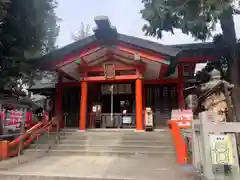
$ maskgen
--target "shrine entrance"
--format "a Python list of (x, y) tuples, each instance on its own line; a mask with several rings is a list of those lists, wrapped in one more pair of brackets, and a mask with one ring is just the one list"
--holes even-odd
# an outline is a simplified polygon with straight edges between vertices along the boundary
[[(94, 86), (95, 95), (91, 98), (90, 102), (91, 106), (89, 113), (89, 128), (135, 128), (135, 91), (134, 82), (129, 82), (127, 83), (111, 83), (113, 84), (106, 83), (102, 83)], [(96, 109), (100, 106), (100, 110)], [(126, 123), (126, 118), (128, 120)]]
[(80, 93), (81, 95), (80, 88), (78, 87), (74, 87), (68, 86), (70, 87), (65, 87), (63, 88), (62, 103), (62, 113), (63, 111), (62, 117), (64, 121), (64, 126), (68, 128), (75, 128), (79, 127), (79, 121), (80, 103)]

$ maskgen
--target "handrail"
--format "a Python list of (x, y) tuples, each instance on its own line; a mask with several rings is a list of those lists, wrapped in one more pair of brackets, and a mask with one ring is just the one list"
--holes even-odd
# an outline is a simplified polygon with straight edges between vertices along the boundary
[(13, 146), (17, 145), (20, 141), (25, 139), (29, 134), (35, 130), (36, 130), (42, 126), (43, 124), (44, 123), (40, 122), (39, 123), (33, 126), (33, 127), (26, 131), (27, 132), (21, 135), (17, 138), (9, 143), (9, 146)]
[[(191, 121), (189, 120), (169, 120), (168, 123), (169, 127), (171, 130), (172, 135), (177, 157), (177, 162), (180, 164), (185, 164), (188, 157), (187, 144), (185, 141), (184, 137), (182, 136), (181, 129), (189, 129), (191, 127), (188, 123)], [(180, 121), (183, 124), (179, 125)]]
[[(23, 142), (22, 143), (21, 147), (20, 144), (16, 144), (16, 145), (20, 146), (19, 147), (12, 151), (9, 151), (8, 153), (8, 157), (12, 157), (17, 155), (20, 152), (26, 147), (30, 145), (37, 137), (37, 136), (43, 132), (44, 132), (45, 128), (44, 130), (45, 127), (45, 125), (43, 128), (36, 130), (38, 131), (33, 131), (30, 133), (28, 133), (27, 137), (31, 137), (29, 139), (24, 138), (27, 140)], [(8, 148), (13, 147), (15, 146), (10, 146), (12, 145), (8, 146)], [(23, 139), (18, 142), (21, 143), (22, 140), (25, 140)], [(35, 136), (32, 136), (31, 138), (32, 133)]]
[[(29, 161), (29, 158), (23, 157), (21, 155), (22, 150), (27, 147), (32, 143), (35, 141), (36, 145), (36, 151), (38, 151), (40, 140), (39, 142), (40, 135), (46, 132), (48, 137), (47, 136), (46, 142), (43, 143), (47, 145), (46, 150), (44, 145), (43, 149), (44, 148), (44, 154), (41, 153), (38, 153), (33, 157), (38, 158), (44, 156), (46, 152), (47, 154), (52, 148), (52, 146), (54, 146), (59, 143), (60, 135), (60, 126), (59, 122), (55, 117), (50, 121), (44, 121), (40, 122), (29, 129), (23, 134), (19, 133), (17, 134), (19, 137), (14, 140), (10, 142), (4, 141), (1, 143), (0, 141), (0, 160), (3, 160), (7, 158), (17, 156), (17, 164), (21, 164)], [(53, 136), (50, 135), (53, 134)]]
[[(30, 130), (20, 137), (14, 140), (8, 144), (8, 148), (14, 147), (14, 146), (18, 145), (19, 147), (12, 151), (9, 151), (8, 153), (8, 157), (11, 157), (16, 155), (23, 149), (28, 146), (41, 134), (48, 128), (52, 126), (52, 122), (51, 121), (42, 127), (43, 123), (39, 123)], [(21, 147), (20, 145), (21, 141), (23, 143)], [(30, 137), (30, 138), (26, 140), (27, 137)], [(30, 136), (32, 135), (35, 135), (31, 137)], [(27, 140), (24, 142), (22, 141)], [(36, 128), (36, 132), (35, 130)]]

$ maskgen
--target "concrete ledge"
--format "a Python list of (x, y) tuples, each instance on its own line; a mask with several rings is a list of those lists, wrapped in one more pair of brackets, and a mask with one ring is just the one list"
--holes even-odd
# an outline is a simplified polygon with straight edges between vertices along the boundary
[(135, 128), (134, 132), (147, 132), (144, 130), (136, 130)]
[(117, 177), (106, 177), (88, 176), (79, 176), (65, 175), (47, 174), (47, 175), (40, 173), (20, 173), (18, 172), (14, 173), (10, 173), (0, 172), (1, 180), (18, 180), (22, 179), (31, 180), (136, 180), (135, 178)]
[(169, 132), (169, 129), (167, 128), (164, 128), (160, 129), (153, 129), (153, 132)]
[(126, 129), (122, 128), (97, 128), (95, 129), (89, 129), (86, 131), (91, 132), (134, 132), (135, 130), (136, 129), (132, 129), (128, 128), (130, 129), (124, 128)]
[(76, 130), (76, 132), (86, 132), (88, 130)]

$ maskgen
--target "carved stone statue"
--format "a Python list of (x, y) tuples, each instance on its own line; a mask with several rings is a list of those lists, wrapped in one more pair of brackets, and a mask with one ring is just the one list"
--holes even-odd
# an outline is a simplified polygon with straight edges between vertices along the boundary
[(217, 122), (222, 122), (227, 121), (228, 115), (230, 112), (231, 107), (229, 107), (229, 102), (231, 105), (231, 99), (229, 95), (231, 90), (233, 86), (227, 82), (223, 80), (221, 80), (221, 74), (218, 70), (214, 69), (210, 72), (210, 81), (201, 85), (201, 94), (202, 98), (201, 103), (205, 110), (211, 111), (215, 113), (217, 117), (215, 118), (219, 121)]

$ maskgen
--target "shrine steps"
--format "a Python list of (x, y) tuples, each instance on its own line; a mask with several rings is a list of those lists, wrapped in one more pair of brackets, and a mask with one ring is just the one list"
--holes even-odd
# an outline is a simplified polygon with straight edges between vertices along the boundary
[[(84, 131), (84, 132), (76, 130), (63, 130), (59, 136), (60, 140), (58, 144), (52, 148), (49, 152), (52, 155), (66, 155), (70, 154), (87, 155), (121, 155), (125, 156), (127, 155), (132, 156), (141, 154), (142, 155), (154, 155), (174, 154), (175, 152), (172, 144), (170, 135), (168, 131), (158, 132), (135, 132), (132, 130), (124, 130), (120, 131), (112, 130)], [(46, 151), (47, 144), (40, 142), (37, 144), (32, 144), (29, 149), (26, 150), (26, 152), (30, 153), (41, 152)]]
[(8, 165), (9, 169), (7, 170), (0, 169), (1, 180), (20, 180), (55, 180), (66, 180), (88, 179), (91, 180), (95, 179), (120, 180), (135, 179), (141, 180), (146, 178), (151, 180), (166, 179), (172, 180), (179, 179), (179, 174), (175, 173), (178, 171), (175, 158), (175, 153), (171, 139), (170, 132), (166, 131), (156, 132), (134, 132), (134, 130), (112, 131), (111, 130), (105, 131), (88, 131), (66, 130), (66, 129), (59, 133), (60, 140), (58, 144), (47, 150), (44, 140), (39, 141), (39, 144), (32, 144), (29, 149), (26, 149), (23, 156), (21, 156), (20, 163), (21, 164), (13, 166)]

